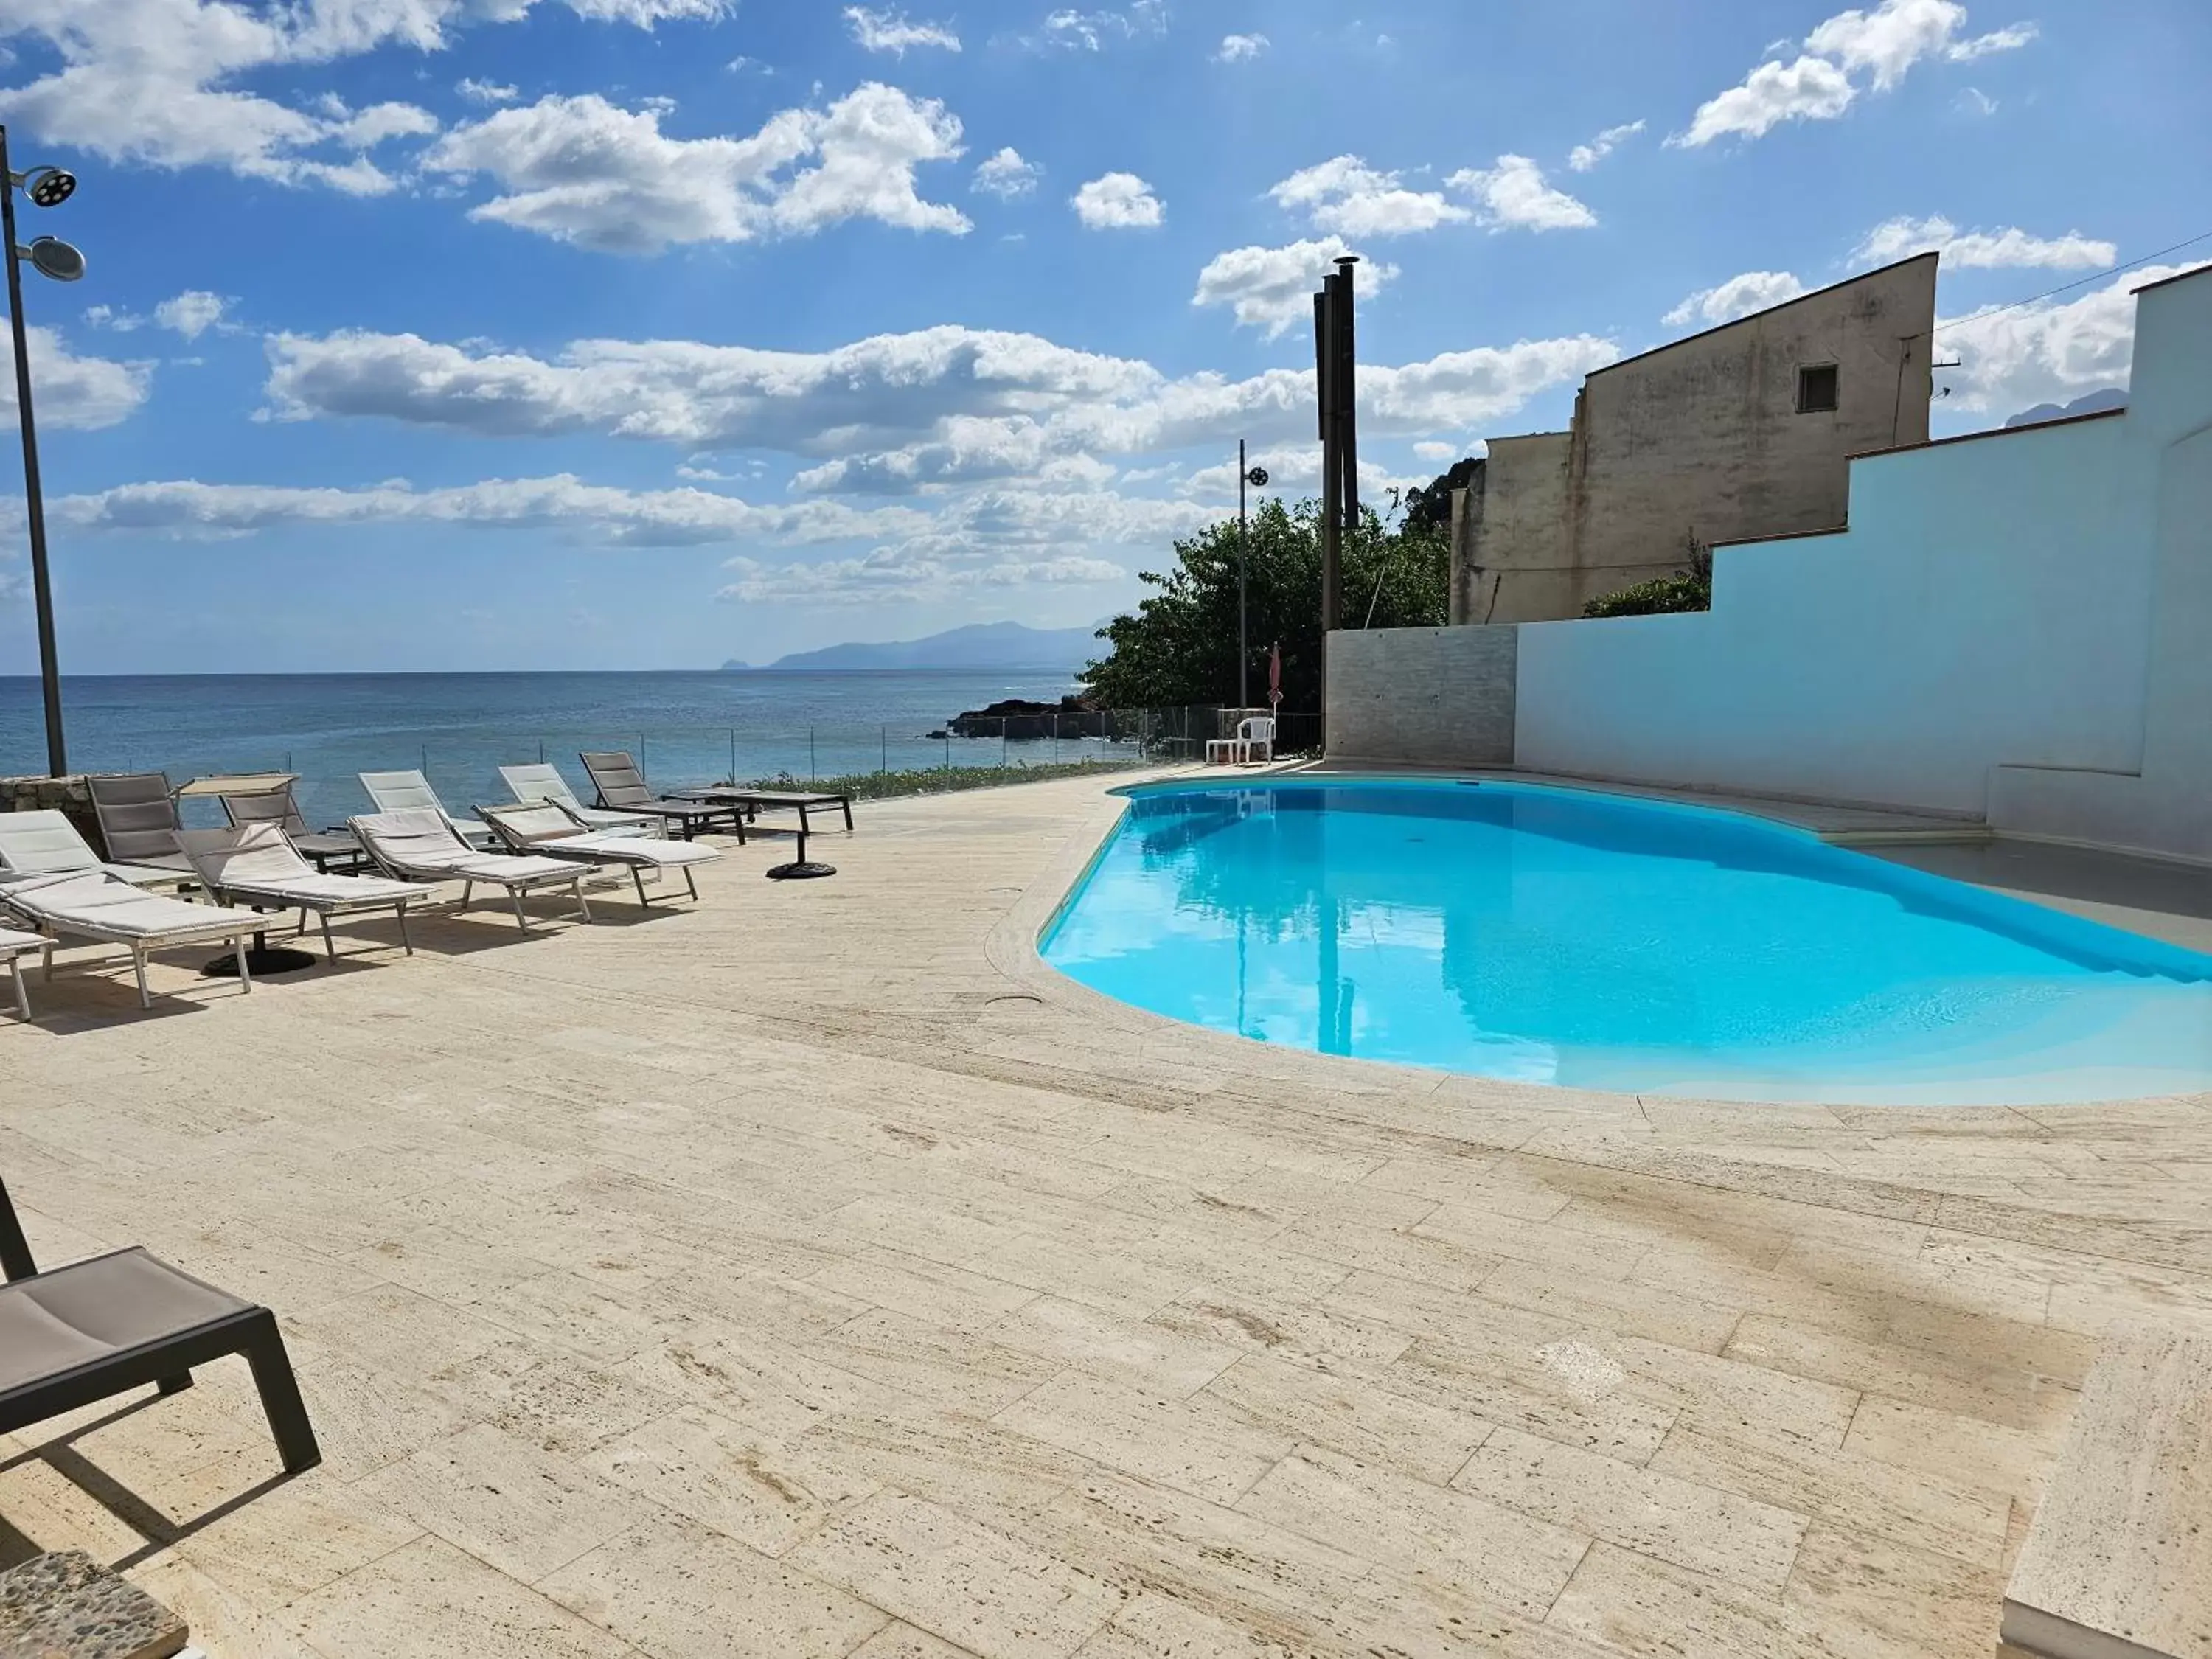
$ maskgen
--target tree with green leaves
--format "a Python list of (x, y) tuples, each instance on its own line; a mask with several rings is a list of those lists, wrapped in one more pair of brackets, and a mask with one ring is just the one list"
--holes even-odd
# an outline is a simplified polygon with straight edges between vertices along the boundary
[[(1238, 522), (1231, 517), (1175, 543), (1176, 563), (1166, 574), (1140, 572), (1140, 580), (1158, 590), (1099, 631), (1110, 649), (1084, 674), (1092, 702), (1112, 708), (1236, 703), (1238, 688)], [(1320, 698), (1321, 592), (1320, 505), (1310, 499), (1291, 506), (1271, 498), (1250, 515), (1249, 539), (1249, 687), (1255, 703), (1266, 698), (1268, 651), (1280, 642), (1285, 711), (1316, 712)], [(1440, 527), (1431, 516), (1413, 528), (1364, 508), (1359, 528), (1346, 538), (1340, 555), (1341, 627), (1440, 626), (1447, 620), (1448, 520)]]

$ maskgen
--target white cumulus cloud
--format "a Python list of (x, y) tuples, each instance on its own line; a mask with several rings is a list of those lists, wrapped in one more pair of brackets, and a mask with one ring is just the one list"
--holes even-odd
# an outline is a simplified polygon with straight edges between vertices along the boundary
[(1936, 343), (1943, 356), (1958, 358), (1960, 367), (1936, 371), (1938, 385), (1948, 388), (1948, 408), (2008, 416), (2045, 402), (2065, 403), (2090, 391), (2127, 384), (2131, 365), (2136, 306), (2133, 290), (2192, 267), (2154, 265), (2121, 274), (2112, 282), (2073, 301), (2051, 300), (1938, 320)]
[(1632, 122), (1605, 129), (1587, 143), (1576, 145), (1570, 153), (1568, 164), (1571, 171), (1586, 172), (1595, 167), (1621, 143), (1644, 131), (1647, 124), (1640, 118)]
[[(1226, 251), (1214, 257), (1200, 271), (1191, 304), (1197, 306), (1229, 305), (1237, 325), (1261, 328), (1267, 338), (1276, 338), (1294, 325), (1310, 322), (1313, 295), (1337, 258), (1352, 252), (1343, 239), (1334, 236), (1273, 247), (1255, 246)], [(1370, 299), (1399, 274), (1397, 267), (1379, 260), (1364, 259), (1353, 267), (1355, 299)]]
[(519, 88), (516, 85), (472, 77), (466, 77), (455, 83), (455, 92), (467, 101), (487, 105), (497, 105), (513, 102), (519, 95)]
[(1818, 57), (1802, 56), (1786, 64), (1777, 60), (1762, 63), (1739, 85), (1721, 93), (1698, 107), (1686, 131), (1667, 139), (1669, 145), (1696, 148), (1731, 134), (1756, 138), (1786, 120), (1833, 119), (1846, 112), (1857, 93), (1845, 72), (1833, 63)]
[(1023, 198), (1034, 193), (1041, 179), (1043, 168), (1024, 159), (1013, 147), (1007, 145), (979, 164), (971, 180), (971, 189), (1009, 201)]
[(1268, 49), (1270, 43), (1266, 34), (1255, 33), (1226, 33), (1213, 56), (1215, 61), (1228, 64), (1249, 61), (1260, 56)]
[(1082, 185), (1070, 201), (1080, 222), (1088, 228), (1155, 228), (1164, 221), (1164, 208), (1147, 182), (1136, 175), (1123, 172), (1110, 172)]
[(1300, 170), (1273, 186), (1268, 193), (1282, 208), (1304, 212), (1316, 228), (1351, 236), (1376, 236), (1425, 232), (1447, 222), (1471, 218), (1470, 211), (1452, 203), (1439, 192), (1408, 190), (1402, 185), (1400, 173), (1372, 168), (1360, 156), (1346, 154)]
[(1097, 52), (1112, 43), (1165, 34), (1169, 24), (1165, 0), (1133, 0), (1121, 10), (1109, 8), (1086, 11), (1070, 8), (1054, 10), (1045, 17), (1039, 45)]
[(1873, 264), (1886, 264), (1930, 249), (1941, 252), (1947, 265), (1954, 268), (2102, 269), (2116, 263), (2118, 250), (2114, 243), (2070, 231), (2057, 239), (2039, 237), (2015, 228), (1961, 232), (1952, 222), (1938, 215), (1916, 221), (1908, 216), (1889, 219), (1872, 229), (1855, 250), (1856, 258)]
[(1785, 121), (1835, 119), (1850, 109), (1862, 88), (1851, 76), (1863, 74), (1875, 92), (1889, 90), (1917, 63), (1936, 57), (1960, 63), (2027, 46), (2038, 36), (2033, 23), (2014, 24), (1984, 35), (1965, 36), (1968, 11), (1958, 0), (1882, 0), (1872, 9), (1848, 9), (1825, 20), (1803, 40), (1803, 53), (1788, 64), (1771, 58), (1742, 81), (1699, 106), (1686, 131), (1669, 137), (1668, 145), (1697, 147), (1731, 135), (1755, 139)]
[(487, 175), (501, 191), (470, 215), (608, 252), (652, 252), (671, 244), (810, 234), (846, 219), (869, 218), (908, 229), (964, 234), (970, 223), (957, 209), (922, 199), (915, 173), (919, 165), (960, 157), (961, 124), (939, 102), (870, 82), (824, 108), (785, 109), (747, 137), (676, 138), (661, 131), (661, 109), (623, 110), (596, 94), (551, 96), (451, 130), (424, 155), (427, 169), (458, 176)]
[(1808, 291), (1800, 280), (1790, 272), (1755, 270), (1741, 273), (1717, 285), (1692, 292), (1662, 319), (1672, 326), (1714, 326), (1761, 311), (1798, 297)]
[(909, 48), (931, 47), (957, 52), (961, 51), (960, 37), (946, 24), (911, 21), (902, 12), (851, 4), (842, 13), (857, 44), (870, 52), (887, 52), (902, 58)]
[[(1033, 335), (945, 326), (872, 337), (817, 353), (771, 351), (684, 341), (579, 340), (555, 358), (356, 331), (319, 337), (279, 335), (270, 341), (269, 411), (276, 419), (384, 419), (435, 429), (512, 437), (594, 434), (680, 445), (690, 465), (717, 452), (770, 449), (807, 459), (799, 488), (818, 493), (897, 494), (1006, 477), (1088, 488), (1104, 480), (1101, 457), (1151, 456), (1247, 435), (1257, 443), (1293, 437), (1311, 427), (1311, 368), (1268, 369), (1240, 380), (1204, 372), (1172, 379), (1143, 361), (1075, 350)], [(1362, 366), (1363, 416), (1376, 435), (1431, 437), (1505, 413), (1537, 390), (1618, 356), (1613, 343), (1585, 336), (1451, 354), (1416, 364)], [(1334, 248), (1315, 244), (1285, 279), (1303, 307)]]
[(223, 296), (205, 290), (188, 289), (155, 306), (154, 319), (158, 325), (174, 331), (188, 340), (195, 339), (209, 329), (222, 325), (230, 302)]
[(1447, 186), (1468, 195), (1476, 201), (1478, 220), (1493, 229), (1525, 228), (1539, 231), (1591, 227), (1598, 222), (1586, 204), (1547, 183), (1542, 171), (1531, 158), (1510, 154), (1500, 155), (1492, 169), (1462, 169), (1446, 179)]
[[(298, 0), (284, 5), (250, 5), (240, 0), (18, 0), (0, 9), (0, 39), (30, 37), (54, 67), (4, 91), (11, 126), (43, 142), (78, 148), (107, 161), (173, 168), (211, 167), (252, 179), (371, 196), (394, 189), (398, 180), (365, 152), (393, 138), (428, 135), (435, 119), (409, 105), (386, 104), (359, 112), (280, 91), (288, 67), (325, 64), (393, 46), (423, 53), (444, 50), (455, 31), (471, 24), (523, 17), (535, 0)], [(647, 27), (667, 19), (720, 17), (730, 0), (567, 0), (571, 9), (586, 17)]]
[[(34, 393), (33, 411), (38, 427), (95, 429), (115, 426), (136, 411), (149, 396), (151, 371), (148, 365), (75, 355), (53, 329), (33, 324), (26, 328)], [(0, 350), (9, 360), (0, 375), (0, 424), (15, 428), (16, 404), (11, 336), (0, 331)]]

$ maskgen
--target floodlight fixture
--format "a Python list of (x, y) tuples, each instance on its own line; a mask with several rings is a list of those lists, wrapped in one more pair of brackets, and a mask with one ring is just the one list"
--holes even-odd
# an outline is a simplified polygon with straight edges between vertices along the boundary
[(50, 279), (65, 283), (81, 280), (86, 272), (86, 259), (82, 252), (71, 244), (54, 237), (44, 236), (34, 239), (27, 247), (16, 247), (17, 258), (28, 260), (33, 269)]

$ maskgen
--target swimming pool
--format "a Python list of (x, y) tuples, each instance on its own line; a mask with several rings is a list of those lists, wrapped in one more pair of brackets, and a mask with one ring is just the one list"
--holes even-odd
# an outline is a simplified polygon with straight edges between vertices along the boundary
[(1285, 781), (1133, 791), (1125, 817), (1048, 928), (1039, 947), (1048, 963), (1106, 995), (1180, 1020), (1291, 1047), (1543, 1084), (1714, 1098), (1849, 1102), (2045, 1103), (2190, 1091), (2212, 1087), (2212, 958), (1832, 846), (1805, 832), (1724, 811), (1515, 782)]

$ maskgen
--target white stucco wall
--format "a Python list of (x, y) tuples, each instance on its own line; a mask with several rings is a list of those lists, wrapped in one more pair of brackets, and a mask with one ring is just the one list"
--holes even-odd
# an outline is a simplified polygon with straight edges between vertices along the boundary
[(2212, 789), (2212, 458), (2199, 434), (2212, 428), (2212, 271), (2147, 291), (2139, 301), (2136, 380), (2126, 414), (1866, 458), (1853, 463), (1848, 532), (1718, 550), (1713, 610), (1707, 615), (1525, 624), (1519, 640), (1516, 754), (1522, 767), (1987, 815), (2002, 829), (2212, 856), (2212, 825), (2203, 809)]

